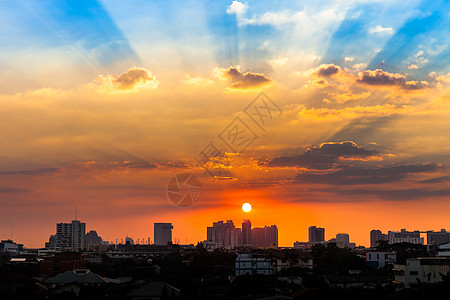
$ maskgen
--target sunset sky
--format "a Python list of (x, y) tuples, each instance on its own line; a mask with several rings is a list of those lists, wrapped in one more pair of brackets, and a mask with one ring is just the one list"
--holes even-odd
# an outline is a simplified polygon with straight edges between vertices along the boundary
[[(131, 1), (7, 0), (0, 3), (0, 239), (12, 238), (28, 247), (41, 247), (55, 231), (57, 222), (71, 222), (77, 206), (79, 220), (107, 240), (153, 237), (153, 222), (173, 222), (173, 237), (183, 243), (194, 243), (206, 239), (206, 227), (217, 221), (231, 219), (240, 227), (243, 219), (250, 219), (253, 226), (278, 225), (280, 246), (291, 246), (296, 241), (307, 241), (309, 225), (324, 227), (327, 240), (342, 232), (349, 233), (351, 242), (369, 247), (369, 230), (450, 230), (450, 1), (373, 1), (369, 0), (325, 1), (260, 0), (238, 1), (221, 0), (207, 1)], [(191, 207), (177, 207), (166, 197), (170, 178), (181, 173), (195, 174), (202, 184), (202, 197)], [(198, 162), (211, 141), (222, 153), (204, 166), (216, 175), (213, 179)], [(226, 140), (233, 129), (249, 134), (237, 144)], [(240, 207), (246, 202), (253, 204), (253, 211), (245, 214)]]

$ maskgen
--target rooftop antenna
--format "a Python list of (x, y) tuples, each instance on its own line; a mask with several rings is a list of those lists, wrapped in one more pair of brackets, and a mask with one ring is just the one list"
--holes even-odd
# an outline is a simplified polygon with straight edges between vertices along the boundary
[(75, 220), (77, 220), (77, 207), (75, 204)]
[(11, 231), (10, 236), (10, 240), (13, 240), (13, 224), (11, 224)]

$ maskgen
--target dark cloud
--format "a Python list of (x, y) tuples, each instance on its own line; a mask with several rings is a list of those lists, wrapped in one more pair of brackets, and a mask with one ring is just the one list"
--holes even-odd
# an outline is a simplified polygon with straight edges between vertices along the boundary
[(328, 77), (333, 75), (339, 72), (340, 71), (340, 67), (332, 64), (323, 64), (316, 68), (316, 72), (315, 73), (319, 76), (324, 77)]
[(41, 169), (26, 170), (8, 171), (0, 171), (0, 175), (38, 175), (51, 173), (55, 173), (59, 171), (61, 169), (57, 168), (43, 168)]
[(408, 200), (428, 198), (431, 197), (446, 197), (450, 196), (450, 189), (433, 189), (435, 190), (427, 189), (413, 188), (411, 189), (398, 189), (392, 190), (370, 189), (359, 189), (339, 190), (333, 189), (328, 191), (343, 195), (349, 196), (352, 195), (373, 195), (386, 200), (402, 201), (403, 200), (408, 201)]
[(0, 187), (0, 194), (7, 193), (5, 194), (14, 193), (22, 193), (31, 191), (33, 190), (28, 189), (18, 188), (4, 187)]
[(301, 183), (315, 183), (320, 184), (343, 185), (377, 184), (388, 183), (400, 181), (406, 178), (410, 175), (419, 173), (432, 172), (439, 168), (433, 164), (421, 164), (419, 165), (400, 165), (384, 167), (365, 168), (355, 167), (344, 167), (338, 170), (322, 174), (324, 173), (319, 174), (309, 171), (297, 174), (295, 179)]
[(220, 71), (222, 77), (230, 81), (230, 88), (237, 89), (244, 89), (258, 87), (271, 83), (272, 83), (272, 79), (268, 78), (263, 74), (250, 72), (242, 73), (239, 66), (233, 67), (233, 66), (226, 69), (221, 69)]
[(404, 75), (396, 73), (391, 73), (384, 71), (380, 69), (374, 70), (366, 70), (358, 74), (357, 82), (362, 83), (367, 85), (378, 86), (397, 86), (401, 88), (409, 90), (420, 89), (428, 87), (428, 83), (424, 81), (420, 82), (416, 81), (406, 81), (406, 77)]
[(450, 181), (450, 176), (440, 176), (442, 177), (438, 177), (430, 179), (419, 181), (419, 183), (426, 184), (441, 183)]
[(306, 150), (305, 154), (311, 153), (314, 154), (328, 155), (339, 156), (357, 156), (364, 157), (373, 156), (379, 153), (374, 150), (368, 150), (363, 148), (359, 146), (355, 143), (351, 141), (345, 141), (343, 142), (327, 142), (322, 144), (318, 146), (314, 146)]
[(378, 154), (378, 151), (365, 149), (359, 146), (355, 143), (351, 141), (345, 141), (343, 142), (327, 142), (317, 146), (313, 146), (307, 149), (304, 154), (288, 157), (278, 157), (270, 160), (265, 164), (270, 167), (299, 167), (319, 169), (328, 169), (333, 167), (340, 157), (370, 157)]

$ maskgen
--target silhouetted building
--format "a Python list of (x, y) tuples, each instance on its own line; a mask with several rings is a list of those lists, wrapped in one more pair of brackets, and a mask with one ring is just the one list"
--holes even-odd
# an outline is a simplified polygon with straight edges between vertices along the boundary
[(251, 229), (251, 224), (250, 220), (244, 220), (242, 224), (242, 229), (243, 245), (251, 245), (252, 243), (252, 236), (251, 232), (252, 228)]
[(312, 226), (310, 226), (308, 231), (309, 235), (309, 242), (312, 243), (319, 243), (324, 241), (325, 239), (325, 229), (320, 227)]
[(154, 244), (159, 245), (167, 245), (168, 243), (172, 243), (172, 231), (173, 227), (171, 223), (154, 223)]
[(294, 241), (293, 248), (297, 249), (301, 249), (305, 250), (309, 248), (309, 246), (307, 242), (302, 242), (296, 241), (295, 243)]
[(18, 244), (9, 239), (7, 240), (2, 240), (0, 243), (0, 252), (8, 252), (15, 253), (23, 251), (23, 244)]
[(338, 233), (336, 236), (335, 241), (336, 245), (340, 248), (352, 248), (352, 249), (356, 247), (356, 244), (354, 243), (350, 243), (349, 240), (349, 235), (345, 233)]
[(380, 230), (372, 230), (370, 233), (370, 244), (372, 248), (377, 247), (378, 247), (381, 241), (388, 241), (388, 237), (385, 233), (384, 235)]
[(71, 223), (57, 223), (56, 230), (56, 234), (50, 236), (49, 241), (45, 246), (48, 249), (60, 249), (81, 250), (85, 249), (85, 238), (86, 224), (81, 222), (73, 219)]
[(450, 242), (450, 232), (446, 232), (446, 230), (442, 228), (440, 232), (431, 231), (427, 231), (427, 245), (436, 244), (438, 245)]
[(241, 245), (242, 245), (242, 232), (240, 228), (236, 228), (232, 220), (227, 220), (226, 224), (223, 221), (215, 222), (212, 227), (207, 227), (207, 239), (208, 245), (214, 245), (214, 247), (220, 246), (225, 248), (232, 249)]
[(278, 246), (278, 230), (276, 225), (272, 225), (270, 226), (265, 226), (261, 228), (256, 227), (251, 229), (252, 243), (252, 245), (257, 247), (272, 248), (277, 248)]
[(99, 236), (98, 235), (96, 231), (92, 230), (85, 234), (85, 241), (86, 249), (92, 249), (97, 247), (101, 245), (102, 243), (102, 238)]

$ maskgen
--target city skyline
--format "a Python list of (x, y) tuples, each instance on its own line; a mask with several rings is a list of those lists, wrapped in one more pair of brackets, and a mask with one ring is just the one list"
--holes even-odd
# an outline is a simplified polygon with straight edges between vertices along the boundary
[[(357, 242), (348, 232), (339, 231), (334, 235), (326, 235), (324, 227), (311, 226), (307, 228), (307, 239), (303, 240), (293, 238), (289, 245), (279, 245), (278, 240), (279, 233), (277, 224), (253, 227), (250, 219), (243, 219), (242, 228), (248, 225), (247, 229), (250, 239), (245, 239), (241, 228), (236, 227), (233, 220), (220, 221), (214, 222), (212, 227), (205, 227), (206, 233), (202, 239), (195, 241), (182, 240), (173, 235), (174, 223), (153, 223), (154, 230), (146, 235), (137, 237), (132, 235), (116, 236), (109, 240), (105, 239), (93, 228), (87, 227), (85, 222), (76, 219), (68, 223), (60, 222), (56, 223), (56, 234), (50, 234), (50, 238), (43, 243), (46, 245), (32, 246), (28, 245), (12, 237), (2, 238), (3, 241), (19, 241), (24, 248), (61, 249), (81, 250), (88, 249), (92, 246), (96, 247), (100, 245), (116, 245), (128, 243), (142, 245), (165, 245), (169, 244), (192, 245), (203, 244), (208, 249), (222, 248), (231, 249), (246, 246), (261, 248), (297, 248), (296, 244), (308, 245), (335, 243), (340, 247), (347, 247), (352, 249), (356, 247), (375, 248), (383, 241), (392, 244), (405, 242), (409, 243), (426, 245), (450, 243), (450, 232), (442, 228), (438, 230), (419, 230), (409, 231), (403, 228), (396, 230), (389, 230), (385, 233), (378, 229), (373, 229), (368, 233), (369, 245)], [(217, 236), (216, 230), (223, 230), (220, 236)], [(216, 245), (206, 245), (207, 242), (214, 242)], [(272, 229), (275, 229), (275, 236), (273, 236)], [(237, 230), (234, 238), (233, 230)], [(259, 243), (264, 240), (268, 242)]]
[[(308, 239), (308, 228), (314, 224), (326, 229), (326, 236), (333, 238), (339, 233), (349, 233), (351, 242), (370, 246), (370, 230), (438, 230), (450, 227), (450, 97), (450, 1), (342, 1), (194, 0), (181, 3), (170, 1), (24, 1), (0, 1), (0, 239), (13, 238), (30, 247), (39, 247), (54, 230), (54, 224), (72, 218), (73, 207), (78, 207), (79, 217), (106, 240), (129, 236), (144, 238), (153, 236), (153, 223), (172, 222), (174, 239), (194, 244), (204, 239), (204, 228), (219, 220), (249, 220), (258, 226), (277, 224), (280, 247)], [(253, 208), (245, 213), (241, 208), (245, 202)]]

